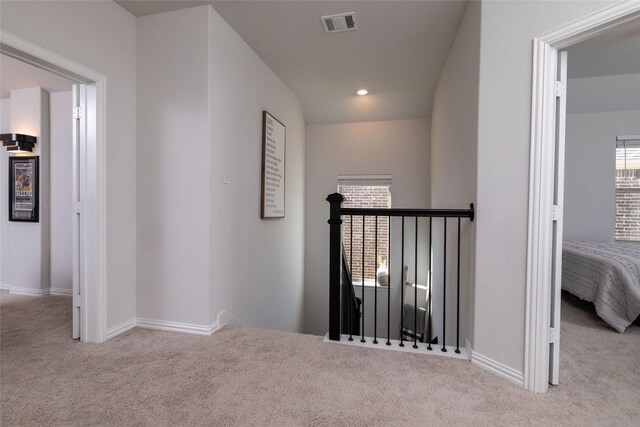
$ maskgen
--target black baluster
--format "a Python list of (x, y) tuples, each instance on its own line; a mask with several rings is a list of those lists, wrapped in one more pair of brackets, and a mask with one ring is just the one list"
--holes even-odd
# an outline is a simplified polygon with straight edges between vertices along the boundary
[(443, 258), (444, 262), (443, 271), (443, 333), (442, 352), (447, 352), (446, 345), (446, 281), (447, 271), (446, 267), (447, 247), (447, 219), (448, 218), (444, 217), (444, 254)]
[[(351, 285), (353, 285), (353, 261), (352, 263), (353, 257), (353, 215), (350, 215), (350, 248), (349, 269), (351, 273)], [(349, 303), (350, 310), (350, 314), (348, 322), (349, 324), (349, 341), (353, 341), (352, 331), (353, 327), (353, 315), (354, 305), (358, 305), (357, 304), (356, 300)], [(349, 295), (356, 295), (351, 292), (349, 292)]]
[(361, 308), (362, 306), (361, 314), (362, 320), (361, 343), (365, 343), (364, 334), (365, 333), (364, 329), (365, 315), (364, 317), (365, 309), (364, 291), (365, 289), (365, 221), (366, 223), (364, 214), (362, 217), (362, 254), (361, 258), (362, 266), (362, 277), (361, 282), (362, 288), (361, 292), (362, 298)]
[(413, 330), (414, 334), (414, 343), (413, 348), (416, 349), (418, 348), (417, 343), (417, 335), (418, 331), (417, 324), (418, 302), (417, 300), (418, 280), (417, 270), (418, 260), (418, 218), (416, 215), (415, 220), (415, 251), (414, 270), (415, 274), (414, 293), (414, 326)]
[(432, 301), (432, 269), (431, 265), (432, 249), (432, 219), (433, 218), (429, 217), (429, 245), (428, 268), (428, 287), (427, 310), (427, 344), (428, 342), (427, 350), (432, 351), (431, 343), (432, 339), (431, 333)]
[(402, 216), (402, 220), (401, 252), (401, 304), (401, 327), (400, 342), (399, 346), (404, 348), (403, 339), (404, 317), (404, 274), (404, 216)]
[(458, 217), (458, 229), (457, 252), (457, 307), (456, 330), (456, 348), (455, 353), (460, 354), (459, 345), (459, 333), (460, 311), (460, 243), (461, 219), (462, 218)]
[(349, 267), (351, 272), (353, 273), (353, 261), (352, 263), (353, 257), (353, 215), (350, 215), (350, 257), (349, 261), (350, 265)]
[(391, 249), (391, 215), (388, 218), (388, 231), (387, 256), (388, 254), (387, 263), (387, 340), (386, 345), (391, 346), (390, 337), (390, 307), (391, 285), (391, 271), (390, 267), (391, 263), (391, 259), (390, 255)]
[(378, 343), (377, 338), (377, 253), (378, 231), (378, 217), (376, 214), (375, 219), (375, 237), (374, 248), (375, 246), (374, 253), (374, 338), (373, 343), (376, 344)]

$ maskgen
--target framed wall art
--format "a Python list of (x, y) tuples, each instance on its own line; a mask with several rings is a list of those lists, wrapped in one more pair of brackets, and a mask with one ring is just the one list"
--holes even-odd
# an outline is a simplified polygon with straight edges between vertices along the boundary
[(39, 156), (21, 157), (9, 157), (9, 221), (34, 222), (39, 222)]
[(286, 142), (286, 126), (266, 111), (263, 111), (262, 155), (261, 219), (274, 218), (285, 218), (285, 164)]

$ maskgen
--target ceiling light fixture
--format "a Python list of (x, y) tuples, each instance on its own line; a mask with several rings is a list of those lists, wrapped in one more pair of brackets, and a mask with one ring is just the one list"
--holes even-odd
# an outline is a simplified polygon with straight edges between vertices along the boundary
[(361, 89), (357, 91), (357, 93), (358, 95), (363, 96), (368, 94), (368, 90), (365, 89)]

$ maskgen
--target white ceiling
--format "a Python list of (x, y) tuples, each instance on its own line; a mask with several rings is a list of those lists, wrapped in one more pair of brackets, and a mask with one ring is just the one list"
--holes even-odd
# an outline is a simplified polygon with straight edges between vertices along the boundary
[(21, 61), (5, 55), (0, 55), (0, 98), (8, 98), (10, 90), (22, 89), (40, 86), (50, 92), (71, 90), (73, 82), (57, 75)]
[[(307, 123), (332, 123), (426, 117), (430, 116), (434, 91), (466, 6), (465, 1), (209, 1), (218, 12), (300, 99)], [(188, 1), (148, 1), (117, 1), (122, 7), (139, 16), (207, 3)], [(356, 11), (358, 31), (325, 35), (320, 16)], [(368, 88), (370, 95), (360, 98), (354, 93), (361, 88)]]

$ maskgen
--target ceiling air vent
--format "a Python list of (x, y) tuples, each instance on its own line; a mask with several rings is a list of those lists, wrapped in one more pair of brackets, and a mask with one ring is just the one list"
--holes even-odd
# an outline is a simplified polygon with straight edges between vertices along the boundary
[(321, 17), (321, 20), (326, 33), (333, 33), (347, 31), (357, 30), (357, 23), (356, 19), (355, 12), (348, 12), (350, 13), (345, 13)]

